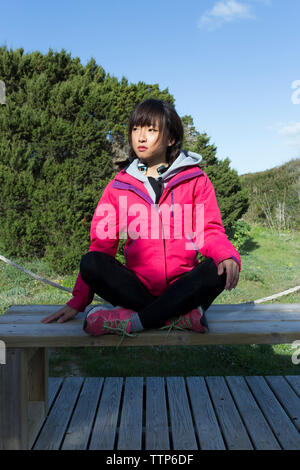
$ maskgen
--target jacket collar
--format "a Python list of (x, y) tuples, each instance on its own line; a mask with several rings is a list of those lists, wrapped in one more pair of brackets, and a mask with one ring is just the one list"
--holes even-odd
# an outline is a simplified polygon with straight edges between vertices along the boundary
[[(134, 192), (151, 204), (154, 204), (148, 193), (145, 193), (145, 188), (144, 183), (138, 180), (131, 175), (127, 173), (125, 169), (123, 169), (117, 174), (113, 180), (112, 187), (116, 189), (125, 190), (130, 190)], [(189, 179), (200, 176), (203, 172), (197, 164), (196, 166), (192, 166), (182, 170), (182, 171), (169, 180), (162, 194), (160, 201), (164, 198), (168, 191), (170, 189), (177, 185), (177, 184)]]
[[(204, 173), (203, 172), (198, 165), (186, 167), (169, 179), (166, 185), (166, 188), (172, 187), (178, 183), (191, 178), (198, 176)], [(116, 175), (114, 179), (122, 182), (131, 184), (137, 187), (137, 188), (144, 189), (144, 183), (131, 175), (127, 173), (125, 169), (123, 169)]]

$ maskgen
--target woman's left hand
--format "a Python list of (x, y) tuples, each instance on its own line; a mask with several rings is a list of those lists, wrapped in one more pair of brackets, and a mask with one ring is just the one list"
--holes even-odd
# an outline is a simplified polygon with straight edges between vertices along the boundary
[(230, 258), (231, 259), (226, 259), (219, 263), (218, 266), (218, 275), (224, 274), (223, 273), (225, 269), (226, 273), (226, 283), (225, 288), (226, 290), (230, 290), (233, 288), (235, 288), (238, 282), (239, 278), (239, 266), (237, 262)]

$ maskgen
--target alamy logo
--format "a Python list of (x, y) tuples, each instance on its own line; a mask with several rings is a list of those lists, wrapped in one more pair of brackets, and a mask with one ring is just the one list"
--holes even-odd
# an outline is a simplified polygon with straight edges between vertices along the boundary
[(2, 364), (6, 364), (6, 347), (4, 341), (0, 340), (0, 365)]
[(200, 249), (204, 244), (204, 203), (194, 205), (187, 203), (182, 205), (177, 203), (169, 205), (165, 203), (158, 207), (151, 205), (149, 212), (145, 205), (140, 203), (128, 204), (127, 196), (120, 196), (118, 207), (108, 203), (100, 203), (97, 207), (95, 213), (95, 219), (96, 225), (95, 229), (97, 238), (101, 240), (110, 239), (116, 239), (117, 235), (117, 227), (119, 224), (120, 238), (127, 238), (127, 234), (132, 239), (142, 238), (143, 239), (158, 239), (161, 237), (165, 239), (180, 239), (185, 241), (185, 250), (191, 250)]
[(6, 89), (5, 84), (4, 82), (0, 80), (0, 104), (6, 104)]
[(291, 346), (294, 350), (298, 345), (298, 349), (292, 354), (292, 362), (294, 365), (298, 365), (300, 362), (300, 358), (297, 356), (300, 356), (300, 340), (295, 340), (291, 345)]

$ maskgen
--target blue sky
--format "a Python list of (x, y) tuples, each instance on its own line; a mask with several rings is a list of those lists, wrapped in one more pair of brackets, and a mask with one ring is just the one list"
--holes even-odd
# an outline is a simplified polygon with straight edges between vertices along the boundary
[(295, 0), (153, 0), (144, 2), (135, 0), (51, 0), (43, 2), (34, 0), (0, 0), (0, 45), (15, 49), (23, 47), (26, 53), (37, 50), (47, 54), (49, 48), (59, 51), (63, 48), (74, 57), (80, 57), (83, 66), (93, 57), (106, 71), (120, 79), (125, 76), (131, 84), (140, 81), (158, 84), (161, 90), (168, 88), (175, 99), (175, 106), (179, 115), (191, 114), (198, 132), (207, 132), (213, 144), (217, 145), (217, 157), (222, 160), (227, 156), (238, 175), (269, 169), (300, 156), (300, 1)]

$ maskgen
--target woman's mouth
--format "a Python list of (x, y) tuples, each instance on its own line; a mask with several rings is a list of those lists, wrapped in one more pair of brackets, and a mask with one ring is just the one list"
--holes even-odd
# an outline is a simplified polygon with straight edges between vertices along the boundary
[(137, 148), (139, 149), (137, 150), (142, 151), (147, 150), (147, 148), (142, 146)]

